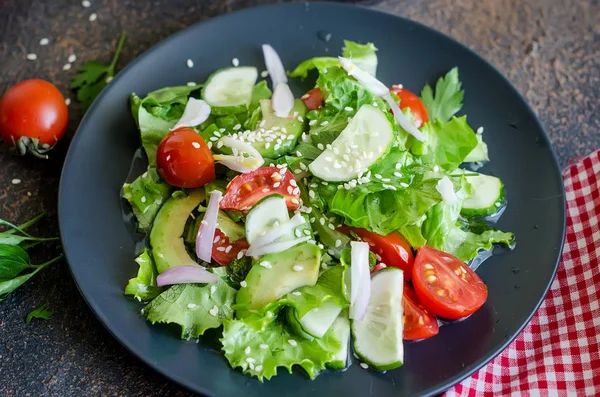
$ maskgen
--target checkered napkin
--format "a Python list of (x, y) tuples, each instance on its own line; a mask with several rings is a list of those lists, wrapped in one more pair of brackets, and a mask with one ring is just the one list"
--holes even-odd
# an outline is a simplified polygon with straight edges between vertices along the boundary
[(596, 151), (589, 156), (568, 167), (563, 173), (567, 205), (567, 222), (566, 241), (557, 275), (545, 300), (537, 313), (519, 336), (497, 357), (475, 374), (447, 391), (447, 396), (600, 396), (600, 167), (600, 151)]

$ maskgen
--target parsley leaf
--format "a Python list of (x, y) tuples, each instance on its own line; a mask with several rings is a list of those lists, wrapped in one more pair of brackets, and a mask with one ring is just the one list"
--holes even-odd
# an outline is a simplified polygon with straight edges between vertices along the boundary
[(426, 85), (421, 92), (421, 98), (428, 112), (429, 119), (433, 120), (437, 119), (442, 122), (446, 122), (462, 108), (462, 103), (464, 95), (462, 88), (462, 84), (459, 79), (458, 68), (454, 67), (443, 77), (438, 78), (435, 88), (435, 95), (430, 85)]
[(94, 100), (115, 75), (115, 67), (126, 37), (125, 33), (121, 33), (112, 61), (108, 66), (93, 60), (88, 62), (80, 67), (77, 72), (71, 83), (71, 89), (75, 91), (77, 99), (81, 104), (84, 111), (89, 108)]
[(50, 310), (46, 309), (45, 305), (42, 305), (29, 313), (26, 318), (26, 322), (29, 323), (32, 319), (36, 318), (48, 320), (54, 315), (54, 312)]

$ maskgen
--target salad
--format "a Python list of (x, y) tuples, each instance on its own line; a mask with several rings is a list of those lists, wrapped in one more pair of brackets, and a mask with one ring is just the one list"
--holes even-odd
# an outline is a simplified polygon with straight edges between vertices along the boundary
[[(463, 319), (479, 309), (487, 299), (487, 287), (471, 268), (497, 244), (514, 247), (514, 234), (497, 230), (490, 225), (505, 207), (504, 185), (499, 178), (474, 171), (490, 158), (481, 132), (469, 127), (466, 116), (456, 116), (462, 106), (463, 92), (456, 67), (431, 86), (426, 85), (419, 96), (396, 84), (390, 88), (377, 79), (377, 47), (346, 41), (340, 57), (311, 57), (287, 74), (277, 52), (269, 45), (263, 45), (266, 70), (238, 65), (217, 70), (203, 84), (161, 88), (142, 97), (131, 94), (131, 106), (149, 164), (147, 171), (122, 187), (122, 194), (136, 218), (138, 230), (147, 234), (149, 245), (138, 255), (139, 273), (130, 280), (124, 292), (145, 304), (140, 313), (150, 322), (179, 325), (182, 339), (197, 341), (211, 328), (231, 366), (262, 381), (276, 375), (279, 368), (301, 367), (310, 379), (325, 369), (345, 369), (356, 356), (361, 367), (387, 371), (404, 364), (403, 341), (427, 339), (439, 333), (438, 319)], [(288, 86), (288, 78), (312, 79), (315, 87), (297, 99)]]

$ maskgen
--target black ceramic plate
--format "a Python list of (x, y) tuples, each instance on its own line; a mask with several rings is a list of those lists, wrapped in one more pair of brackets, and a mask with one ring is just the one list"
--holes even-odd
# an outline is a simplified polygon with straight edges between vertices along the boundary
[[(88, 304), (102, 322), (119, 341), (144, 362), (175, 381), (197, 392), (218, 396), (304, 396), (312, 393), (322, 396), (402, 396), (429, 395), (443, 391), (475, 371), (503, 350), (525, 325), (539, 306), (554, 276), (563, 241), (565, 218), (562, 179), (547, 137), (531, 109), (505, 78), (484, 60), (460, 44), (422, 25), (388, 14), (353, 6), (298, 3), (255, 8), (222, 16), (187, 28), (151, 49), (121, 72), (103, 92), (85, 117), (70, 147), (61, 181), (59, 211), (61, 232), (65, 251), (75, 280)], [(300, 374), (282, 374), (263, 384), (230, 368), (220, 352), (203, 343), (183, 342), (169, 328), (151, 325), (138, 315), (140, 304), (123, 296), (124, 285), (137, 271), (134, 242), (123, 220), (119, 192), (128, 172), (135, 151), (140, 145), (139, 135), (129, 110), (128, 97), (131, 92), (142, 94), (166, 86), (184, 84), (189, 81), (202, 81), (215, 69), (231, 65), (232, 58), (264, 69), (260, 44), (271, 43), (289, 69), (308, 57), (339, 53), (343, 39), (374, 42), (379, 49), (378, 77), (387, 84), (400, 83), (415, 93), (455, 65), (459, 67), (465, 91), (464, 113), (473, 127), (483, 126), (492, 161), (482, 171), (500, 177), (505, 183), (509, 206), (497, 225), (502, 229), (516, 232), (517, 249), (491, 258), (481, 266), (478, 272), (489, 288), (489, 297), (483, 308), (465, 321), (442, 327), (439, 335), (423, 342), (406, 344), (405, 366), (381, 374), (353, 365), (345, 372), (325, 372), (311, 382)], [(311, 84), (294, 82), (292, 89), (300, 95)], [(187, 58), (195, 59), (195, 68), (186, 67)], [(329, 32), (332, 40), (323, 41)]]

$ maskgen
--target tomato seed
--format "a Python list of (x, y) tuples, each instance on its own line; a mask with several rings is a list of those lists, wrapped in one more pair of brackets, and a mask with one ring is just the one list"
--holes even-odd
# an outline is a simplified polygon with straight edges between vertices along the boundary
[(422, 316), (419, 316), (419, 317), (418, 321), (419, 325), (424, 325), (424, 321)]
[(445, 296), (446, 295), (446, 291), (442, 289), (440, 289), (436, 291), (437, 295), (441, 296)]
[(437, 281), (437, 277), (433, 275), (431, 275), (426, 278), (426, 281), (431, 284), (432, 283), (436, 281)]
[(430, 264), (425, 264), (424, 267), (426, 269), (434, 269), (434, 267)]

